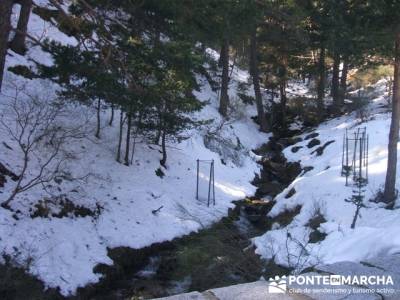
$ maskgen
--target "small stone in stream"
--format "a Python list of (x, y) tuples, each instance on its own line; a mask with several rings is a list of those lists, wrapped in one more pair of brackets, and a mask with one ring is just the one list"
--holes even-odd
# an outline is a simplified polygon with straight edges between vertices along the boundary
[(291, 148), (292, 153), (296, 153), (302, 148), (304, 147), (302, 146), (295, 146)]
[(320, 135), (318, 134), (320, 133), (313, 132), (315, 133), (312, 133), (308, 135), (304, 138), (306, 140), (315, 138)]
[(286, 194), (285, 198), (287, 199), (293, 196), (296, 192), (295, 188), (291, 188), (287, 194)]
[(314, 147), (320, 144), (321, 143), (320, 140), (313, 138), (315, 139), (313, 139), (308, 143), (307, 147), (310, 148)]

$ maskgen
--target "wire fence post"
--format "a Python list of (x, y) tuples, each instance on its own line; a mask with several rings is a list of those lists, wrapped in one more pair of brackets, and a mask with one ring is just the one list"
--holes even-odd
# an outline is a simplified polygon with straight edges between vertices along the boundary
[(196, 198), (198, 201), (199, 197), (199, 159), (197, 159), (197, 176), (196, 191)]
[(369, 138), (366, 127), (362, 128), (359, 128), (350, 134), (346, 128), (343, 138), (342, 157), (342, 170), (341, 175), (346, 177), (346, 186), (348, 186), (348, 177), (352, 176), (352, 179), (355, 184), (359, 184), (364, 185), (368, 183), (368, 178)]
[(210, 165), (210, 169), (209, 182), (208, 197), (207, 205), (209, 208), (210, 203), (211, 189), (211, 185), (213, 174), (213, 160)]
[(207, 207), (209, 207), (211, 203), (211, 201), (214, 206), (216, 202), (215, 195), (215, 164), (214, 159), (210, 160), (203, 160), (197, 159), (196, 161), (197, 165), (196, 184), (196, 199), (200, 201), (200, 163), (205, 164), (210, 167), (209, 168), (208, 186), (207, 201)]

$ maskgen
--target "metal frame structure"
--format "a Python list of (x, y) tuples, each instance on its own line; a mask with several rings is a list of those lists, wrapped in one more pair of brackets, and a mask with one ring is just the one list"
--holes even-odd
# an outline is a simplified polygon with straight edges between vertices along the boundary
[(352, 174), (353, 180), (356, 184), (365, 185), (368, 183), (368, 161), (369, 141), (369, 137), (366, 131), (366, 127), (363, 128), (359, 128), (352, 133), (349, 134), (347, 128), (343, 137), (342, 158), (342, 162), (341, 175), (346, 177), (346, 187), (348, 184), (348, 179)]
[[(214, 167), (214, 160), (201, 160), (197, 159), (197, 173), (196, 192), (196, 199), (199, 200), (199, 177), (200, 163), (203, 163), (210, 164), (210, 172), (209, 179), (208, 192), (207, 207), (211, 206), (210, 205), (211, 200), (213, 201), (213, 205), (215, 205), (215, 186)], [(212, 194), (212, 200), (211, 197), (211, 192)]]

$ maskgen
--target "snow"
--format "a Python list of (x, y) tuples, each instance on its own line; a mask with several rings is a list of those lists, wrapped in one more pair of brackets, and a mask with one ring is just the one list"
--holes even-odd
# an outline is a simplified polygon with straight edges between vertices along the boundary
[[(257, 248), (256, 252), (266, 258), (272, 258), (275, 254), (275, 259), (277, 263), (292, 267), (298, 272), (303, 268), (324, 263), (332, 263), (342, 261), (352, 261), (356, 262), (386, 254), (392, 254), (400, 251), (400, 240), (397, 233), (400, 229), (400, 221), (398, 217), (398, 210), (387, 210), (380, 204), (368, 201), (375, 197), (378, 190), (382, 189), (385, 178), (387, 162), (387, 146), (390, 123), (390, 115), (384, 107), (387, 102), (385, 91), (385, 80), (378, 82), (373, 88), (376, 94), (381, 95), (371, 101), (368, 108), (370, 116), (368, 122), (360, 123), (355, 112), (326, 122), (317, 127), (314, 132), (319, 134), (316, 138), (320, 140), (321, 144), (310, 149), (306, 146), (311, 139), (303, 140), (310, 132), (302, 135), (303, 141), (285, 149), (284, 154), (291, 161), (298, 161), (304, 166), (314, 166), (313, 170), (301, 175), (276, 198), (277, 203), (268, 214), (273, 217), (298, 205), (302, 206), (301, 211), (288, 226), (283, 228), (277, 227), (261, 236), (255, 238), (253, 242)], [(350, 225), (353, 219), (355, 208), (353, 204), (343, 201), (351, 197), (354, 185), (345, 186), (345, 177), (341, 177), (341, 160), (343, 135), (346, 129), (353, 131), (366, 126), (369, 137), (369, 181), (365, 189), (365, 197), (364, 202), (367, 208), (361, 208), (360, 215), (355, 229), (351, 229)], [(308, 237), (311, 230), (306, 224), (312, 217), (318, 207), (328, 222), (321, 224), (319, 230), (328, 235), (323, 241), (314, 244), (308, 243)], [(326, 147), (321, 157), (311, 153), (318, 147), (329, 141), (335, 141)], [(285, 196), (294, 187), (296, 194), (286, 200)], [(291, 147), (303, 146), (298, 152), (292, 153)], [(400, 182), (397, 177), (397, 187)]]
[[(52, 182), (45, 189), (39, 185), (17, 196), (10, 205), (19, 213), (16, 221), (11, 211), (0, 208), (0, 252), (13, 257), (22, 265), (28, 267), (30, 273), (43, 280), (47, 287), (59, 287), (62, 294), (67, 295), (74, 294), (77, 288), (98, 281), (101, 275), (93, 272), (93, 268), (100, 263), (109, 265), (113, 263), (107, 254), (107, 249), (117, 247), (141, 248), (157, 242), (167, 241), (200, 229), (225, 216), (233, 201), (255, 193), (255, 187), (249, 183), (260, 169), (251, 150), (266, 141), (269, 135), (261, 133), (250, 117), (256, 114), (255, 107), (246, 107), (245, 113), (222, 127), (220, 134), (236, 145), (238, 138), (242, 146), (240, 157), (242, 163), (240, 167), (233, 161), (227, 161), (223, 164), (218, 154), (206, 148), (203, 141), (207, 128), (202, 128), (184, 133), (189, 138), (179, 143), (169, 142), (167, 166), (164, 178), (158, 177), (155, 172), (160, 166), (159, 161), (161, 157), (159, 147), (147, 145), (139, 140), (135, 150), (132, 166), (127, 167), (115, 161), (115, 152), (118, 141), (118, 126), (116, 121), (111, 128), (107, 124), (110, 114), (109, 109), (103, 108), (101, 137), (98, 141), (93, 137), (95, 126), (94, 108), (71, 104), (66, 107), (66, 115), (59, 121), (65, 124), (79, 127), (87, 136), (71, 140), (63, 150), (71, 157), (62, 171), (75, 179), (69, 180), (65, 179), (59, 184)], [(40, 199), (51, 198), (49, 192), (55, 195), (63, 195), (75, 203), (94, 210), (98, 204), (102, 209), (99, 216), (30, 218), (30, 210)], [(30, 96), (53, 98), (58, 87), (48, 81), (39, 79), (28, 80), (6, 71), (0, 102), (4, 104), (8, 103), (16, 87), (21, 88)], [(207, 207), (204, 197), (195, 200), (196, 168), (196, 159), (215, 159), (215, 171), (216, 206)], [(211, 102), (200, 112), (196, 113), (195, 117), (202, 120), (212, 120), (211, 127), (217, 127), (223, 122), (217, 111), (218, 99), (203, 78), (198, 79), (204, 83), (201, 91), (196, 93), (198, 99)], [(59, 41), (65, 44), (76, 44), (75, 40), (58, 31), (55, 27), (32, 14), (28, 28), (33, 28), (32, 35)], [(25, 57), (9, 52), (6, 66), (25, 65), (34, 68), (34, 60), (51, 66), (52, 59), (37, 46), (32, 46)], [(1, 142), (1, 162), (17, 174), (21, 169), (22, 159), (17, 147), (4, 131), (0, 131), (0, 140), (13, 148), (8, 150)], [(239, 80), (247, 80), (248, 74), (235, 68), (230, 93), (234, 94), (233, 90)], [(15, 183), (9, 179), (0, 193), (1, 202), (7, 198)], [(33, 167), (27, 176), (32, 178), (37, 161), (33, 159), (31, 163)], [(201, 177), (207, 183), (209, 174), (205, 170)], [(8, 116), (4, 116), (10, 125), (14, 121)], [(151, 211), (163, 206), (156, 215)], [(47, 1), (41, 1), (40, 5), (45, 5)], [(47, 149), (40, 149), (44, 155)]]
[[(109, 108), (103, 108), (101, 139), (94, 139), (95, 113), (93, 108), (73, 104), (66, 106), (66, 115), (58, 121), (69, 126), (78, 126), (85, 136), (71, 140), (64, 150), (71, 158), (62, 170), (74, 179), (51, 184), (45, 188), (39, 186), (18, 195), (12, 203), (13, 211), (19, 211), (16, 219), (13, 212), (0, 207), (0, 254), (12, 256), (32, 274), (43, 280), (47, 287), (59, 287), (62, 294), (73, 295), (77, 288), (99, 281), (101, 275), (92, 271), (97, 264), (112, 264), (106, 249), (117, 247), (140, 248), (187, 234), (205, 227), (225, 216), (233, 201), (254, 194), (256, 188), (249, 183), (259, 171), (258, 158), (251, 150), (267, 141), (270, 135), (261, 133), (251, 117), (257, 114), (255, 107), (242, 105), (238, 100), (235, 92), (239, 82), (247, 81), (249, 73), (234, 67), (229, 93), (237, 108), (228, 122), (224, 122), (217, 111), (218, 95), (212, 91), (205, 79), (199, 76), (197, 80), (203, 84), (201, 90), (194, 93), (199, 100), (210, 102), (193, 116), (199, 120), (212, 120), (211, 124), (185, 133), (189, 138), (180, 142), (168, 143), (168, 166), (162, 179), (154, 172), (159, 168), (160, 150), (158, 146), (150, 146), (139, 140), (135, 150), (132, 166), (127, 167), (115, 161), (118, 132), (116, 123), (111, 127), (107, 125), (110, 114)], [(291, 224), (282, 228), (276, 223), (269, 232), (253, 239), (257, 253), (266, 258), (274, 258), (277, 263), (293, 267), (298, 271), (308, 266), (346, 261), (357, 262), (378, 257), (384, 254), (394, 254), (400, 252), (400, 221), (397, 210), (386, 210), (382, 205), (369, 202), (384, 183), (387, 160), (387, 139), (390, 123), (390, 115), (382, 106), (386, 100), (384, 80), (373, 86), (375, 98), (369, 106), (371, 117), (366, 123), (360, 123), (355, 113), (325, 122), (316, 128), (321, 145), (309, 149), (303, 135), (303, 141), (285, 149), (284, 154), (290, 161), (299, 161), (304, 166), (314, 166), (313, 170), (301, 175), (276, 198), (276, 204), (268, 215), (272, 217), (301, 204), (302, 208)], [(367, 208), (363, 208), (355, 229), (349, 229), (356, 207), (343, 199), (350, 198), (353, 188), (345, 186), (345, 178), (340, 176), (342, 140), (345, 129), (354, 130), (366, 126), (369, 137), (369, 182), (364, 196)], [(48, 194), (63, 195), (75, 203), (91, 209), (102, 207), (99, 216), (32, 218), (30, 210), (40, 200), (52, 196)], [(29, 80), (6, 71), (0, 101), (5, 106), (17, 87), (22, 88), (29, 95), (52, 99), (59, 88), (49, 81), (38, 79)], [(30, 34), (42, 41), (46, 38), (75, 46), (77, 42), (37, 16), (32, 14), (29, 26)], [(201, 199), (195, 200), (196, 159), (215, 160), (216, 205), (207, 207), (206, 198), (209, 169), (203, 168), (200, 175)], [(10, 51), (7, 58), (7, 66), (23, 65), (35, 68), (34, 60), (47, 65), (52, 65), (52, 58), (38, 47), (31, 45), (25, 57)], [(222, 157), (205, 146), (203, 136), (218, 129), (223, 124), (217, 135), (233, 145), (241, 145), (235, 156)], [(21, 169), (21, 154), (5, 132), (0, 130), (0, 140), (13, 148), (8, 150), (2, 142), (0, 161), (17, 174)], [(315, 244), (308, 243), (310, 228), (306, 226), (318, 206), (327, 221), (318, 229), (328, 235), (324, 240)], [(290, 83), (288, 95), (308, 96), (308, 89), (298, 83)], [(0, 190), (1, 201), (6, 200), (15, 183), (8, 179), (4, 188)], [(329, 141), (335, 141), (325, 148), (323, 155), (311, 154), (315, 149)], [(285, 195), (294, 187), (296, 194), (286, 200)], [(293, 146), (303, 146), (297, 153), (290, 151)], [(210, 56), (219, 57), (215, 51), (209, 50)], [(34, 177), (34, 171), (29, 171), (28, 178)], [(47, 1), (42, 0), (36, 4), (47, 5)], [(162, 207), (156, 215), (151, 211)], [(14, 121), (5, 115), (10, 125)], [(291, 128), (297, 128), (300, 124), (292, 124)], [(18, 10), (13, 18), (15, 23)]]

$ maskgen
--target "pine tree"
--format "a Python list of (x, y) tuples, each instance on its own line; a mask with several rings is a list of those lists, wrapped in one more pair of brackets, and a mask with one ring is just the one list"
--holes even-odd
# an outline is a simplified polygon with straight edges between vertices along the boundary
[(20, 13), (16, 30), (14, 37), (10, 43), (10, 49), (19, 54), (24, 55), (26, 51), (26, 47), (25, 43), (27, 31), (27, 28), (32, 7), (32, 0), (19, 0), (20, 6), (21, 6)]

